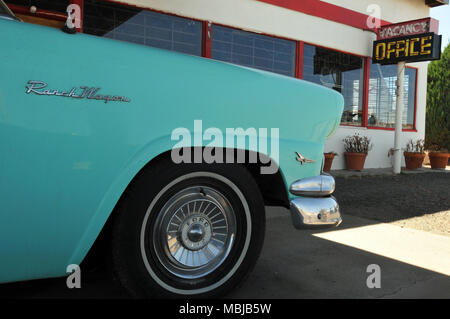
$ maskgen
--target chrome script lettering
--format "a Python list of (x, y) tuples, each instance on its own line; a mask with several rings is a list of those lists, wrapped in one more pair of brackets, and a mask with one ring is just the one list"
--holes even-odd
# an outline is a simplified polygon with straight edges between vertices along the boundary
[(87, 98), (85, 99), (101, 100), (108, 104), (109, 101), (126, 102), (130, 102), (129, 98), (123, 96), (111, 95), (105, 95), (97, 94), (101, 88), (95, 87), (80, 86), (80, 88), (74, 87), (69, 91), (47, 89), (47, 83), (40, 81), (35, 81), (31, 80), (27, 82), (26, 89), (26, 94), (34, 93), (38, 95), (59, 96), (80, 99)]

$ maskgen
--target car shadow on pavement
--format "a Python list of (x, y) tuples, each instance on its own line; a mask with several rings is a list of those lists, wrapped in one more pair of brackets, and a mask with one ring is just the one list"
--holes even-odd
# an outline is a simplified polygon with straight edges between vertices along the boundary
[[(270, 214), (267, 221), (266, 238), (261, 256), (254, 270), (241, 287), (230, 295), (231, 298), (373, 298), (450, 298), (450, 277), (441, 273), (433, 271), (378, 254), (319, 237), (325, 235), (332, 237), (334, 232), (343, 232), (347, 230), (362, 229), (363, 231), (350, 241), (358, 242), (363, 240), (362, 236), (371, 231), (371, 227), (385, 226), (378, 222), (346, 215), (343, 216), (343, 223), (338, 227), (331, 230), (316, 231), (306, 230), (297, 230), (292, 227), (287, 211), (283, 213), (277, 208), (279, 216), (274, 213)], [(377, 264), (380, 268), (380, 278), (381, 288), (368, 288), (367, 279), (373, 273), (367, 271), (368, 265)], [(388, 231), (395, 231), (397, 227), (402, 232), (406, 231), (399, 227), (389, 225)], [(447, 237), (430, 234), (434, 240)], [(442, 258), (447, 258), (450, 252), (447, 248), (447, 255), (442, 255)], [(390, 234), (395, 238), (396, 234)], [(410, 247), (411, 251), (416, 248)]]
[(34, 280), (14, 283), (0, 284), (0, 299), (126, 299), (130, 298), (126, 291), (114, 280), (112, 275), (103, 266), (94, 269), (90, 269), (85, 272), (82, 267), (81, 278), (81, 288), (67, 288), (66, 277)]

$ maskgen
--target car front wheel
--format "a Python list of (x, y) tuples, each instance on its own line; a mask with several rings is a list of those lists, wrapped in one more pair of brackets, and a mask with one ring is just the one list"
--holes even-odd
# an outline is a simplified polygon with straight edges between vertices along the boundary
[(118, 205), (113, 227), (113, 236), (112, 240), (114, 269), (120, 282), (136, 297), (215, 297), (224, 295), (230, 291), (246, 277), (256, 262), (262, 246), (265, 229), (265, 216), (263, 200), (256, 183), (245, 167), (235, 164), (173, 164), (169, 161), (158, 161), (142, 171), (126, 192)]

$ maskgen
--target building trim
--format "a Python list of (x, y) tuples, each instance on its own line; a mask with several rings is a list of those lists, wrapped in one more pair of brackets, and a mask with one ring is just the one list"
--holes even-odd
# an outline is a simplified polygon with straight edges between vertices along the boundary
[[(281, 7), (313, 16), (343, 24), (360, 29), (376, 31), (376, 29), (372, 29), (367, 26), (367, 19), (371, 16), (333, 4), (318, 0), (258, 0), (258, 1)], [(385, 20), (380, 19), (381, 26), (382, 25), (392, 24)]]
[(364, 58), (363, 71), (364, 78), (363, 81), (363, 99), (362, 104), (363, 102), (362, 119), (362, 126), (367, 128), (368, 124), (368, 106), (369, 96), (370, 74), (370, 66), (371, 58), (367, 57)]
[[(371, 126), (367, 126), (367, 129), (372, 130), (380, 130), (391, 131), (395, 131), (395, 128), (378, 127)], [(402, 129), (402, 132), (418, 132), (417, 129)]]
[(297, 41), (296, 44), (296, 68), (295, 77), (299, 79), (303, 79), (303, 68), (304, 48), (304, 42), (302, 41)]
[(211, 58), (212, 54), (212, 23), (209, 21), (204, 21), (203, 23), (202, 30), (203, 34), (202, 35), (202, 56), (206, 58)]
[[(414, 120), (413, 127), (414, 131), (418, 132), (417, 131), (416, 121), (417, 111), (417, 95), (418, 77), (419, 71), (417, 67), (409, 67), (416, 70), (415, 83), (415, 93), (414, 91), (415, 97), (414, 113), (414, 117), (413, 122)], [(408, 69), (408, 66), (406, 66), (407, 67)]]

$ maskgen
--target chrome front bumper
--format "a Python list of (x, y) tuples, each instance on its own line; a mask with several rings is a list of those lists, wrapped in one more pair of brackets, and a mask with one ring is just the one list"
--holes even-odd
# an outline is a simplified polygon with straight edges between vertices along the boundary
[(335, 188), (335, 183), (334, 178), (330, 175), (324, 174), (322, 175), (298, 180), (291, 184), (290, 191), (293, 195), (300, 196), (291, 200), (290, 210), (293, 224), (296, 229), (309, 229), (326, 228), (338, 226), (342, 221), (338, 204), (335, 198), (331, 195)]

